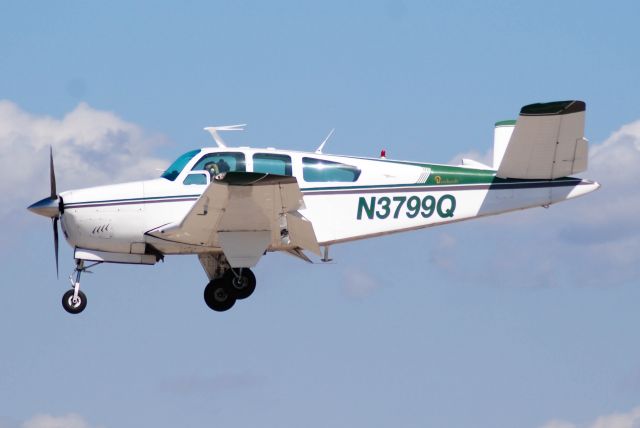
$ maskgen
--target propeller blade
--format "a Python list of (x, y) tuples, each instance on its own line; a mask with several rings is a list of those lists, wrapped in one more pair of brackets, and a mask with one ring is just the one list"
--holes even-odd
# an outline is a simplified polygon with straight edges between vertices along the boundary
[(59, 266), (58, 258), (59, 260), (58, 254), (59, 242), (58, 233), (58, 229), (57, 225), (58, 221), (58, 217), (54, 217), (53, 220), (54, 245), (56, 269), (57, 278), (59, 279)]
[(50, 176), (51, 192), (51, 196), (50, 194), (51, 199), (57, 199), (56, 181), (55, 177), (54, 164), (53, 159), (52, 146), (50, 146)]

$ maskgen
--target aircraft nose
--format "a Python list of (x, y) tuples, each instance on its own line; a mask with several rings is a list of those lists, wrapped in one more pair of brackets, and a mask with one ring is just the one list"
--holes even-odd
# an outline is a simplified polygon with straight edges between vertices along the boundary
[(60, 213), (59, 202), (57, 198), (47, 197), (27, 207), (28, 210), (36, 214), (52, 218), (57, 217)]

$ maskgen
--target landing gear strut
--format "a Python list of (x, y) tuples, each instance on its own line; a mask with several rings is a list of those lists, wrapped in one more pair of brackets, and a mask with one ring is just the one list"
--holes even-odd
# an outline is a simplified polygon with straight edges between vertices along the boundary
[(72, 288), (72, 289), (65, 292), (62, 298), (62, 306), (68, 313), (77, 314), (83, 311), (87, 304), (87, 297), (80, 289), (80, 279), (81, 273), (86, 271), (89, 272), (87, 269), (101, 263), (102, 262), (98, 262), (85, 267), (84, 264), (84, 260), (77, 259), (76, 262), (76, 267), (69, 278)]

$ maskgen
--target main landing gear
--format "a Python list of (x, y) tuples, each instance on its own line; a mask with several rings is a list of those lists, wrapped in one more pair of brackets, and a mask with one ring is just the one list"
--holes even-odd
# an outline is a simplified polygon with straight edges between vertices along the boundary
[(247, 267), (241, 268), (232, 268), (223, 253), (207, 253), (198, 255), (201, 264), (209, 278), (209, 282), (206, 286), (204, 292), (204, 300), (208, 307), (215, 311), (222, 312), (231, 308), (237, 300), (248, 298), (254, 292), (256, 285), (256, 278), (252, 271)]
[(86, 271), (90, 273), (87, 269), (101, 263), (102, 262), (98, 262), (85, 267), (84, 260), (76, 260), (76, 267), (69, 278), (72, 288), (72, 289), (65, 292), (62, 298), (62, 306), (68, 313), (77, 314), (83, 311), (87, 304), (87, 297), (80, 289), (80, 279), (81, 273)]
[(204, 300), (208, 307), (215, 311), (221, 312), (230, 309), (234, 305), (236, 301), (247, 298), (254, 292), (256, 285), (256, 278), (252, 271), (248, 268), (228, 268), (222, 276), (211, 280), (204, 289)]

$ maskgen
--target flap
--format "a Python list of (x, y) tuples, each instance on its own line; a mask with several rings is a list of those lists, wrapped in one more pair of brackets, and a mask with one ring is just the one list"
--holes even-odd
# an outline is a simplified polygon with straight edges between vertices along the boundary
[(311, 222), (297, 212), (290, 212), (285, 215), (291, 243), (299, 247), (313, 252), (319, 256), (321, 256), (320, 248), (315, 235), (312, 224)]

